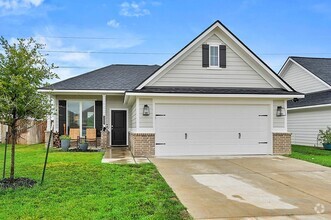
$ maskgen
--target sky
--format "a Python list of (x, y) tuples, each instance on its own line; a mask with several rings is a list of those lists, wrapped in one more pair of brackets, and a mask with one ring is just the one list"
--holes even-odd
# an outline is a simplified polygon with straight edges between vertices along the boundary
[(47, 60), (59, 67), (55, 71), (59, 76), (61, 80), (105, 66), (112, 64), (157, 64), (161, 65), (209, 26), (215, 21), (219, 20), (271, 67), (277, 73), (288, 56), (331, 57), (331, 0), (179, 0), (96, 0), (92, 1), (72, 0), (0, 0), (0, 35), (12, 42), (17, 38), (33, 37), (40, 43), (46, 44), (45, 53), (49, 54)]

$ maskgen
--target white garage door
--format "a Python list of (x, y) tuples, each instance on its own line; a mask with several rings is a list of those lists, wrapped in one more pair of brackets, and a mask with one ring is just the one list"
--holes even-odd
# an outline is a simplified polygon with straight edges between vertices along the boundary
[(272, 154), (271, 144), (270, 105), (194, 105), (162, 104), (156, 104), (156, 137), (156, 147), (155, 151), (156, 156), (204, 155), (236, 155), (259, 154)]

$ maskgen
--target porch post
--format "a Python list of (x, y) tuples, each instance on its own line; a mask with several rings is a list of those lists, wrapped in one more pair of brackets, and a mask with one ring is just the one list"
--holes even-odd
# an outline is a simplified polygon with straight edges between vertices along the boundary
[(109, 135), (107, 123), (106, 119), (107, 109), (107, 105), (106, 96), (104, 93), (102, 96), (102, 127), (103, 125), (101, 132), (101, 139), (100, 144), (102, 148), (109, 146)]
[(106, 105), (107, 107), (106, 99), (106, 95), (102, 95), (102, 117), (103, 115), (102, 121), (103, 127), (106, 123), (106, 120), (105, 122), (106, 118)]
[[(49, 138), (51, 127), (51, 121), (55, 119), (54, 114), (55, 113), (51, 113), (51, 114), (47, 116), (47, 124), (45, 134), (45, 147), (47, 147), (47, 142)], [(48, 95), (48, 97), (54, 109), (55, 108), (57, 107), (56, 106), (55, 97), (51, 95)], [(53, 147), (53, 138), (51, 138), (50, 146)], [(56, 109), (54, 110), (56, 111)]]

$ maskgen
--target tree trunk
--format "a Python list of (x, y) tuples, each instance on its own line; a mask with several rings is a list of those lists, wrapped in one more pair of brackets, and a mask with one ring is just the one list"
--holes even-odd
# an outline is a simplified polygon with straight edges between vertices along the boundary
[(16, 127), (16, 123), (14, 123), (11, 128), (11, 139), (12, 143), (11, 154), (11, 161), (10, 176), (10, 180), (13, 181), (15, 176), (15, 152), (16, 136), (16, 132), (17, 134)]

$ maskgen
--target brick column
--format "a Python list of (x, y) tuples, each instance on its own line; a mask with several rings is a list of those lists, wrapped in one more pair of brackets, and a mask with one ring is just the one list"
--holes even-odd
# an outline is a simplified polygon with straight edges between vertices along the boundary
[(100, 144), (101, 148), (105, 148), (109, 146), (109, 134), (108, 130), (104, 131), (101, 131), (101, 135)]
[(280, 154), (282, 155), (291, 154), (291, 133), (285, 132), (281, 132), (283, 133), (273, 133), (273, 154)]
[(130, 131), (129, 136), (129, 145), (134, 156), (154, 156), (155, 154), (155, 134), (151, 133), (131, 133)]

